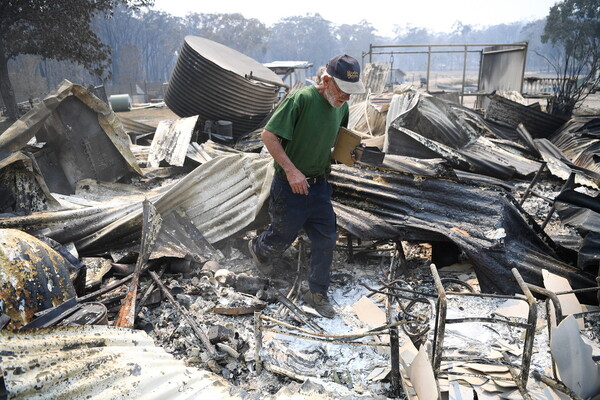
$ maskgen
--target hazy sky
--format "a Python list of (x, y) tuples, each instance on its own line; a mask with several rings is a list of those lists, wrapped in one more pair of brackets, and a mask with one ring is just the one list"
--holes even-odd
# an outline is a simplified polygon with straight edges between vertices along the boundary
[(188, 12), (205, 13), (240, 13), (246, 18), (256, 18), (269, 26), (285, 17), (318, 13), (325, 19), (337, 25), (346, 24), (356, 24), (363, 20), (370, 22), (380, 35), (392, 36), (395, 25), (427, 28), (434, 32), (448, 32), (456, 21), (461, 21), (464, 25), (486, 26), (525, 20), (529, 21), (546, 17), (557, 0), (412, 0), (408, 1), (398, 0), (393, 1), (387, 0), (374, 1), (338, 0), (257, 0), (253, 1), (245, 0), (198, 1), (190, 0), (155, 0), (155, 8), (166, 11), (174, 15), (183, 16)]

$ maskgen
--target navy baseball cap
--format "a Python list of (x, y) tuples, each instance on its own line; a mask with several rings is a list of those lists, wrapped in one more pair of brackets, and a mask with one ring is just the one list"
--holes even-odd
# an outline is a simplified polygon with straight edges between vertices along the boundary
[(330, 59), (327, 64), (326, 69), (327, 74), (334, 78), (335, 81), (342, 91), (348, 94), (353, 94), (364, 93), (365, 89), (364, 85), (360, 79), (360, 65), (356, 59), (346, 54), (341, 54)]

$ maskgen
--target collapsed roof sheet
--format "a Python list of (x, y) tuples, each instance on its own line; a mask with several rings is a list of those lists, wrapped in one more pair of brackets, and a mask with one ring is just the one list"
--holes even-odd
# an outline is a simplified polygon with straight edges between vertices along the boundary
[(549, 140), (541, 138), (543, 139), (535, 139), (535, 145), (546, 162), (548, 168), (552, 174), (566, 181), (573, 172), (575, 175), (575, 182), (598, 190), (600, 183), (600, 173), (595, 172), (576, 165), (571, 162), (564, 153)]
[(486, 138), (484, 134), (488, 132), (489, 127), (478, 114), (461, 106), (434, 97), (421, 94), (416, 91), (410, 91), (400, 95), (394, 95), (387, 117), (387, 134), (383, 149), (386, 153), (421, 158), (434, 158), (443, 157), (456, 169), (472, 172), (504, 179), (510, 178), (516, 173), (523, 176), (531, 175), (539, 169), (539, 163), (513, 151), (508, 151)]
[(528, 107), (508, 99), (497, 94), (490, 95), (490, 103), (486, 109), (486, 118), (497, 123), (513, 128), (516, 128), (521, 122), (534, 138), (546, 138), (551, 135), (567, 121), (567, 119), (549, 114), (531, 107)]
[(202, 398), (241, 399), (245, 393), (217, 375), (208, 371), (186, 366), (183, 361), (177, 360), (163, 349), (156, 346), (150, 337), (143, 331), (97, 325), (46, 329), (23, 332), (0, 331), (0, 362), (4, 375), (4, 382), (11, 399), (85, 398), (90, 399), (193, 399)]
[[(255, 220), (268, 196), (270, 181), (273, 171), (271, 158), (258, 155), (239, 153), (215, 158), (198, 167), (164, 191), (149, 192), (147, 196), (154, 204), (161, 215), (165, 216), (176, 210), (186, 216), (204, 236), (209, 243), (215, 243), (232, 235), (250, 224)], [(74, 242), (81, 254), (93, 254), (98, 251), (116, 249), (128, 245), (131, 240), (139, 239), (142, 216), (142, 202), (138, 193), (129, 197), (120, 197), (118, 202), (100, 204), (73, 210), (63, 210), (55, 212), (35, 213), (27, 216), (0, 218), (0, 228), (16, 227), (34, 234), (45, 235), (61, 243)]]
[(552, 135), (549, 140), (562, 151), (569, 160), (575, 165), (597, 173), (599, 179), (597, 183), (600, 184), (600, 118), (596, 117), (575, 117), (569, 121)]
[(241, 136), (258, 127), (275, 105), (279, 88), (284, 83), (273, 71), (249, 57), (217, 42), (194, 36), (186, 36), (165, 95), (165, 102), (179, 117), (190, 117), (198, 114), (202, 120), (224, 120), (231, 121), (234, 135)]
[(117, 116), (110, 110), (109, 106), (82, 87), (65, 80), (58, 88), (0, 135), (0, 159), (6, 158), (10, 153), (21, 150), (34, 135), (39, 142), (45, 142), (44, 148), (35, 154), (45, 181), (51, 191), (65, 194), (74, 193), (74, 187), (77, 181), (87, 178), (105, 181), (115, 181), (133, 171), (142, 173), (129, 147), (131, 142)]
[[(472, 182), (407, 174), (376, 169), (359, 169), (336, 165), (332, 173), (335, 201), (347, 206), (346, 210), (357, 209), (362, 213), (371, 214), (394, 228), (401, 240), (421, 240), (426, 241), (444, 239), (451, 240), (468, 256), (474, 266), (482, 291), (512, 295), (519, 290), (510, 269), (517, 268), (527, 282), (542, 286), (541, 270), (545, 269), (570, 280), (573, 286), (580, 288), (594, 286), (594, 278), (571, 266), (559, 258), (559, 250), (537, 225), (519, 206), (509, 193), (497, 188), (481, 186)], [(343, 227), (353, 224), (341, 215), (338, 219), (338, 224)], [(369, 238), (379, 235), (380, 223), (373, 231), (364, 233)]]

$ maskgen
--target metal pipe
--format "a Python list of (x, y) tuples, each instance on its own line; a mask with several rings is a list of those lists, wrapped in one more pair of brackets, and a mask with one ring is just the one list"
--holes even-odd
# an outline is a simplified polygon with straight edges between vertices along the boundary
[[(563, 319), (562, 307), (558, 298), (557, 294), (545, 288), (540, 287), (532, 284), (527, 283), (528, 288), (533, 291), (537, 293), (542, 294), (549, 298), (552, 302), (554, 306), (556, 319), (556, 323), (559, 324)], [(548, 318), (550, 317), (548, 314)]]
[[(524, 385), (521, 378), (519, 380), (519, 375), (516, 371), (512, 366), (508, 366), (508, 369), (513, 379), (516, 384), (518, 389), (524, 400), (532, 400), (533, 398), (528, 392), (526, 386), (526, 380)], [(505, 351), (503, 354), (504, 359), (508, 361), (509, 360), (508, 355)]]
[(527, 299), (527, 302), (529, 306), (528, 321), (530, 325), (526, 330), (525, 340), (522, 358), (521, 379), (521, 383), (523, 387), (527, 387), (527, 383), (533, 350), (535, 331), (537, 319), (537, 306), (536, 301), (531, 292), (528, 286), (525, 282), (516, 268), (512, 268), (512, 272), (520, 287)]
[(464, 98), (466, 74), (467, 60), (467, 48), (469, 48), (465, 45), (464, 49), (463, 68), (462, 84), (461, 89), (461, 105), (465, 104), (464, 103)]
[[(571, 172), (570, 176), (562, 187), (559, 193), (559, 195), (565, 191), (565, 190), (570, 189), (573, 185), (575, 181), (575, 172)], [(545, 229), (546, 226), (550, 220), (556, 208), (556, 205), (554, 201), (553, 204), (545, 220), (541, 226), (542, 230)]]
[(382, 48), (391, 48), (414, 47), (466, 47), (464, 46), (473, 47), (482, 47), (505, 46), (509, 46), (516, 47), (520, 45), (522, 48), (527, 42), (523, 42), (521, 43), (510, 43), (506, 44), (498, 43), (492, 43), (470, 44), (413, 44), (391, 45), (371, 45), (369, 49)]
[(446, 294), (436, 268), (435, 264), (431, 264), (430, 269), (433, 276), (435, 286), (438, 293), (438, 300), (436, 304), (436, 314), (433, 343), (433, 354), (432, 365), (434, 372), (434, 376), (437, 378), (439, 374), (443, 350), (442, 344), (444, 339), (445, 331), (445, 325), (447, 310), (447, 301)]
[(534, 370), (532, 374), (535, 379), (541, 381), (552, 388), (557, 390), (565, 394), (574, 400), (582, 400), (584, 399), (575, 393), (561, 382), (555, 380), (542, 374), (538, 371)]
[(540, 178), (547, 165), (547, 161), (542, 161), (539, 169), (526, 190), (523, 195), (519, 204), (521, 207), (527, 198), (528, 197), (530, 192)]
[[(400, 360), (399, 349), (399, 343), (398, 330), (397, 326), (391, 326), (389, 329), (390, 355), (391, 370), (390, 373), (390, 382), (392, 389), (392, 393), (396, 396), (400, 396), (401, 392)], [(394, 318), (392, 310), (392, 306), (394, 298), (390, 295), (390, 291), (388, 288), (388, 294), (386, 298), (387, 323), (391, 325), (394, 321)], [(390, 263), (388, 279), (393, 280), (396, 273), (396, 268), (394, 267), (395, 261), (395, 257), (392, 257)], [(398, 253), (403, 253), (402, 244), (400, 242), (400, 250)], [(398, 250), (398, 241), (395, 246)]]
[[(400, 55), (407, 54), (424, 54), (428, 52), (424, 50), (422, 51), (404, 51), (382, 52), (375, 52), (372, 54), (377, 55), (385, 55), (396, 54)], [(433, 54), (461, 54), (465, 51), (461, 50), (454, 50), (450, 51), (438, 50), (434, 50), (430, 52)], [(481, 50), (469, 50), (468, 53), (481, 53)]]
[(348, 257), (348, 261), (349, 263), (353, 263), (354, 261), (354, 256), (352, 238), (352, 236), (349, 232), (347, 235), (347, 243)]
[(407, 324), (407, 321), (400, 321), (364, 332), (355, 332), (347, 334), (332, 334), (309, 331), (276, 319), (261, 314), (260, 318), (264, 321), (268, 321), (281, 326), (314, 336), (322, 338), (330, 338), (345, 339), (343, 338), (353, 339), (370, 336), (377, 336), (385, 334), (387, 330), (392, 327)]
[(430, 75), (431, 57), (431, 47), (433, 46), (429, 46), (428, 48), (427, 71), (427, 76), (426, 91), (429, 92)]
[(277, 290), (276, 295), (277, 300), (290, 310), (299, 320), (313, 329), (317, 331), (322, 333), (323, 329), (318, 325), (309, 319), (309, 318), (305, 313), (286, 297)]
[(529, 323), (521, 323), (513, 321), (489, 317), (466, 317), (464, 318), (452, 318), (446, 319), (446, 324), (453, 323), (467, 323), (474, 322), (497, 323), (503, 323), (507, 325), (525, 329), (529, 328)]
[(366, 342), (350, 341), (346, 341), (336, 340), (332, 338), (323, 337), (319, 338), (304, 334), (296, 333), (270, 328), (263, 328), (264, 331), (266, 331), (278, 334), (290, 336), (308, 340), (322, 342), (331, 344), (348, 345), (364, 346), (381, 347), (389, 347), (389, 345), (381, 342)]

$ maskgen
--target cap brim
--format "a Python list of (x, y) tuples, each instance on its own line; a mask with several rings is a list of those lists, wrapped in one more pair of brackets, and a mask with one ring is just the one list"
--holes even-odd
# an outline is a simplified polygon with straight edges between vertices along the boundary
[(359, 94), (365, 92), (365, 87), (361, 80), (359, 80), (356, 82), (348, 82), (335, 77), (333, 77), (340, 90), (348, 94)]

